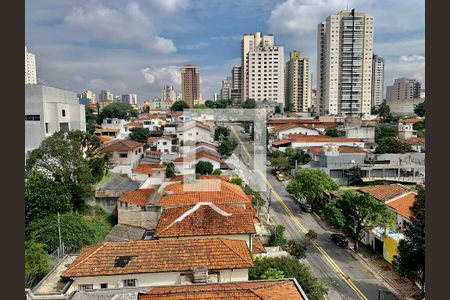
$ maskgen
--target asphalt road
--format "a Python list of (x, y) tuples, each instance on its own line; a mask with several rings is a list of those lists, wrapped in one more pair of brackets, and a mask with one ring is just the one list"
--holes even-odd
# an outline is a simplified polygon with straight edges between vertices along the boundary
[[(264, 179), (263, 173), (253, 172), (246, 167), (246, 162), (235, 166), (240, 168), (239, 174), (244, 177), (250, 182), (263, 179), (272, 190), (271, 195), (270, 216), (274, 223), (284, 225), (286, 229), (286, 236), (290, 239), (301, 241), (305, 239), (305, 233), (310, 229), (314, 230), (318, 235), (316, 243), (308, 249), (305, 262), (311, 267), (314, 273), (329, 289), (327, 299), (379, 299), (379, 290), (383, 291), (384, 300), (396, 299), (395, 295), (389, 292), (383, 281), (372, 273), (364, 263), (355, 259), (349, 250), (338, 247), (329, 238), (331, 233), (320, 225), (311, 214), (303, 212), (293, 198), (286, 190), (285, 184), (277, 180), (270, 172), (269, 166)], [(250, 141), (246, 140), (245, 135), (240, 132), (242, 128), (238, 126), (232, 126), (232, 135), (238, 136), (237, 140), (241, 144), (236, 150), (236, 157), (243, 157), (245, 161), (251, 163), (253, 155), (253, 146)]]

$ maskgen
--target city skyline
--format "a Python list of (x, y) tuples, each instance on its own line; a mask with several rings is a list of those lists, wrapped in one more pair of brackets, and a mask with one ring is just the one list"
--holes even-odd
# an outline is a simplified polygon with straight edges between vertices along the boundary
[[(37, 70), (40, 80), (47, 84), (80, 92), (88, 88), (98, 94), (103, 88), (116, 94), (137, 93), (140, 102), (160, 95), (164, 85), (173, 85), (176, 91), (181, 91), (180, 67), (184, 64), (198, 64), (202, 71), (201, 78), (202, 95), (206, 99), (212, 99), (215, 92), (220, 92), (221, 81), (229, 75), (232, 67), (240, 63), (240, 42), (244, 33), (260, 32), (274, 34), (277, 44), (284, 45), (285, 61), (290, 51), (298, 50), (310, 60), (310, 72), (316, 70), (316, 54), (317, 24), (327, 16), (349, 8), (374, 16), (374, 52), (385, 59), (385, 86), (392, 85), (394, 78), (409, 77), (416, 79), (425, 87), (424, 28), (424, 1), (398, 1), (392, 3), (385, 1), (366, 1), (359, 3), (352, 1), (322, 1), (311, 3), (307, 1), (261, 1), (256, 4), (245, 1), (221, 3), (217, 2), (171, 0), (173, 1), (151, 1), (139, 4), (132, 2), (123, 5), (115, 1), (70, 1), (57, 4), (45, 1), (26, 2), (26, 44), (30, 52), (36, 54)], [(404, 4), (415, 9), (405, 11)], [(316, 84), (316, 74), (313, 74), (313, 88)], [(219, 9), (211, 9), (215, 4)]]

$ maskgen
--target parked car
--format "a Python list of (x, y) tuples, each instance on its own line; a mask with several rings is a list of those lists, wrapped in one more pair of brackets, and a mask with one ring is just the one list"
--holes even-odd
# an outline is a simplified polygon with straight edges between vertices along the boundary
[(284, 174), (280, 173), (279, 172), (276, 176), (276, 178), (280, 181), (284, 181), (285, 179)]
[(267, 160), (266, 162), (266, 166), (271, 166), (271, 162)]
[(271, 170), (272, 175), (276, 176), (276, 175), (280, 173), (280, 171), (278, 169), (274, 168)]
[(300, 202), (299, 201), (300, 205), (300, 206), (303, 211), (308, 213), (312, 213), (313, 209), (312, 211), (312, 207), (309, 203), (301, 201)]
[(340, 234), (331, 234), (331, 240), (335, 242), (337, 246), (342, 247), (347, 247), (349, 242), (347, 238), (344, 235)]

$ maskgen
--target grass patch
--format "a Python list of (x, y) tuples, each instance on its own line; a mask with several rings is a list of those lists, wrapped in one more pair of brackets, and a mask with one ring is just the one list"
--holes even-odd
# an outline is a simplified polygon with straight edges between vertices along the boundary
[(350, 191), (359, 189), (363, 187), (364, 186), (339, 186), (339, 190), (342, 191)]

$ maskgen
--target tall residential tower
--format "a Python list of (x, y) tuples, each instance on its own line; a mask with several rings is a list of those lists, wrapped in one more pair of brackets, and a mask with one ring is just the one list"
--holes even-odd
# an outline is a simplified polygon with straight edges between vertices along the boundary
[(297, 51), (290, 52), (290, 60), (286, 63), (285, 76), (285, 84), (286, 108), (293, 112), (306, 112), (311, 106), (311, 94), (309, 78), (309, 62), (308, 58), (301, 58), (301, 53)]
[(199, 68), (197, 65), (187, 64), (182, 67), (181, 72), (182, 99), (191, 107), (199, 103), (200, 97), (200, 81)]
[(371, 97), (372, 101), (371, 106), (374, 107), (379, 105), (383, 102), (384, 82), (384, 59), (381, 57), (377, 55), (373, 55), (372, 70), (372, 95)]
[(414, 79), (404, 78), (394, 79), (394, 84), (387, 87), (386, 96), (386, 100), (406, 100), (413, 99), (421, 97), (421, 83)]
[(27, 47), (25, 47), (25, 84), (37, 84), (37, 80), (36, 65), (35, 56), (33, 53), (27, 52)]

